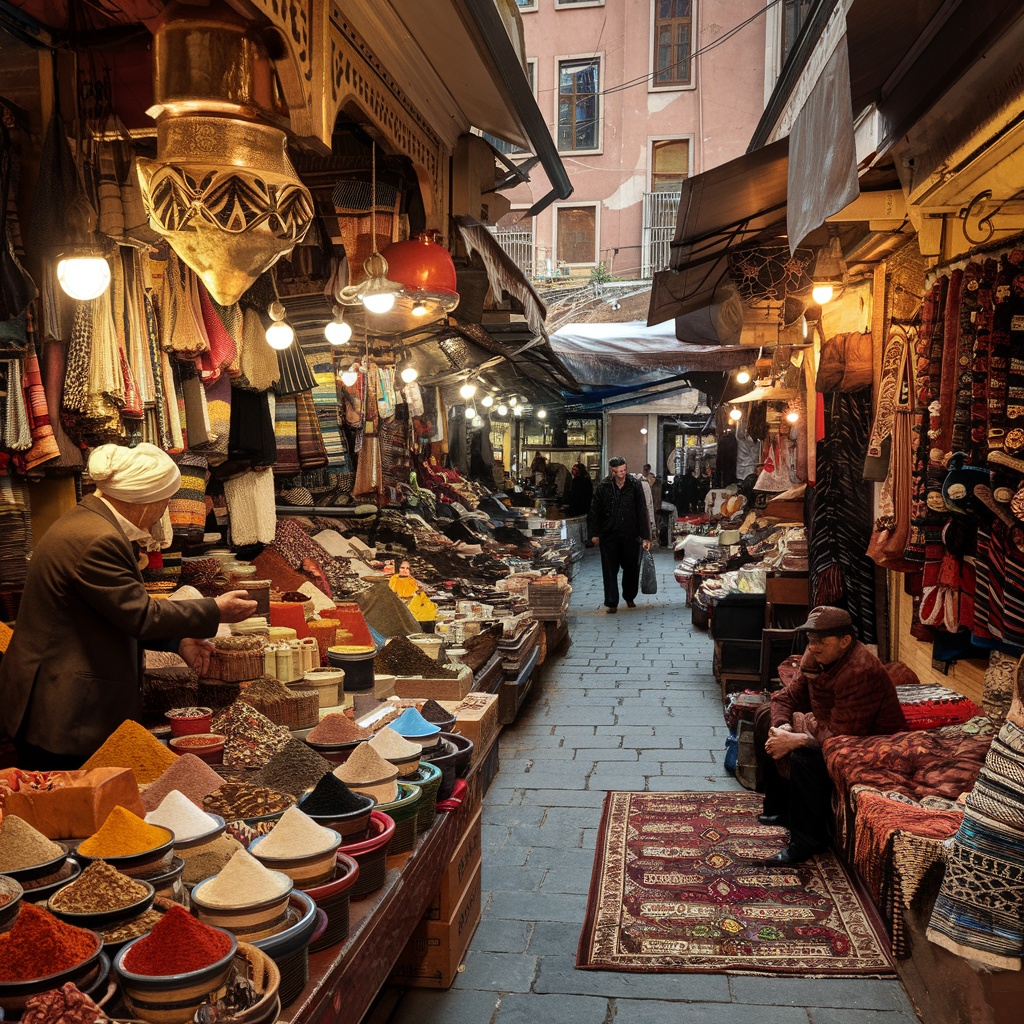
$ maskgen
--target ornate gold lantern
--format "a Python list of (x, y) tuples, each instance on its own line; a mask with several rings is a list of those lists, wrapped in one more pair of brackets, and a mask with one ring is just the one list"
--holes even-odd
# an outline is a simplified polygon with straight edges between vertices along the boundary
[(157, 121), (158, 153), (156, 160), (137, 160), (143, 195), (152, 228), (166, 238), (180, 258), (199, 275), (218, 303), (234, 304), (255, 279), (302, 240), (312, 221), (313, 201), (288, 158), (285, 132), (266, 122), (272, 114), (272, 64), (265, 45), (253, 26), (223, 3), (216, 2), (205, 8), (173, 3), (166, 8), (154, 31), (154, 106), (148, 111)]

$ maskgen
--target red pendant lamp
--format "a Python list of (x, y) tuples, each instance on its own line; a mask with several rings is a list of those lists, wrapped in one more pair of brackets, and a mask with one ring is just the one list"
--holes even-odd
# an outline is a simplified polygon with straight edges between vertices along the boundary
[(418, 323), (428, 323), (455, 309), (459, 301), (456, 272), (451, 254), (436, 242), (437, 231), (426, 231), (407, 241), (394, 243), (386, 248), (382, 254), (387, 261), (389, 279), (403, 286), (403, 294), (396, 304), (395, 313), (401, 311), (409, 320), (411, 327)]

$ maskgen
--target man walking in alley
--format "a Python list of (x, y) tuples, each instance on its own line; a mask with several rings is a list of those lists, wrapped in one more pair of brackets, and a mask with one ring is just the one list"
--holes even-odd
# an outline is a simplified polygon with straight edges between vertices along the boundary
[(609, 462), (609, 475), (596, 487), (588, 519), (589, 532), (593, 544), (599, 547), (602, 565), (604, 592), (603, 610), (608, 614), (616, 613), (619, 601), (618, 572), (622, 569), (622, 595), (628, 608), (633, 608), (639, 587), (639, 569), (641, 546), (646, 550), (650, 549), (651, 537), (644, 494), (640, 482), (627, 474), (626, 459), (614, 456)]

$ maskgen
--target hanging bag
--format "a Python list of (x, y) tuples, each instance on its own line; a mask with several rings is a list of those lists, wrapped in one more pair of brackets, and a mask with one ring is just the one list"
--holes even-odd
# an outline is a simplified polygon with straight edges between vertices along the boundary
[(657, 593), (657, 575), (654, 558), (651, 551), (642, 549), (640, 559), (641, 594), (652, 595)]

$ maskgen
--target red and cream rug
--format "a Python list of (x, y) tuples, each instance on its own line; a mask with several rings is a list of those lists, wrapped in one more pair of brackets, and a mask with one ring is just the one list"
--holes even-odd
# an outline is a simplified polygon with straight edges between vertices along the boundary
[(605, 801), (585, 922), (577, 956), (577, 968), (657, 973), (684, 972), (820, 976), (843, 975), (892, 975), (895, 971), (874, 908), (864, 904), (845, 869), (831, 852), (794, 867), (766, 868), (750, 862), (775, 854), (786, 842), (786, 830), (757, 824), (763, 798), (752, 793), (608, 793)]

